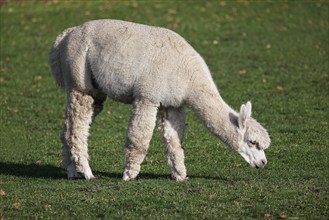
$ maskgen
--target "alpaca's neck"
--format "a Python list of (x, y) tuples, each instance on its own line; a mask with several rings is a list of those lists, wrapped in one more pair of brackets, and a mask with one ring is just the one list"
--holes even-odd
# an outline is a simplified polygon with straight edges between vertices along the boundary
[(238, 118), (238, 114), (228, 105), (223, 100), (214, 84), (209, 85), (194, 88), (193, 93), (188, 101), (193, 110), (198, 116), (207, 128), (216, 136), (229, 145), (233, 148), (235, 148), (238, 141), (237, 130)]

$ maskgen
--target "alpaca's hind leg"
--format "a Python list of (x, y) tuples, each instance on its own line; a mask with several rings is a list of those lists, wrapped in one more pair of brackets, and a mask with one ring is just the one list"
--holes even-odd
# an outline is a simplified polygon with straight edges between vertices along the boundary
[(125, 152), (125, 169), (123, 175), (123, 180), (130, 180), (135, 179), (140, 171), (140, 167), (146, 155), (147, 151), (153, 132), (155, 126), (157, 111), (158, 106), (148, 101), (144, 100), (136, 100), (133, 105), (133, 108), (128, 130), (127, 132), (127, 136)]
[(171, 169), (171, 173), (173, 178), (178, 181), (183, 181), (187, 179), (186, 168), (184, 162), (185, 157), (184, 154), (184, 150), (182, 147), (184, 133), (185, 123), (185, 109), (182, 107), (178, 108), (165, 108), (161, 109), (160, 113), (161, 121), (161, 131), (163, 138), (168, 159), (168, 163)]
[(63, 157), (63, 161), (62, 162), (63, 166), (67, 168), (68, 178), (75, 178), (78, 172), (83, 174), (86, 179), (90, 179), (94, 178), (89, 165), (88, 158), (88, 148), (87, 141), (89, 133), (89, 128), (92, 121), (95, 107), (94, 102), (94, 98), (86, 94), (81, 93), (77, 91), (73, 90), (74, 91), (68, 92), (68, 96), (66, 114), (64, 125), (61, 136), (61, 139), (63, 143), (63, 149), (62, 153)]
[(107, 97), (106, 94), (100, 93), (99, 93), (94, 97), (93, 112), (92, 121), (94, 121), (94, 120), (99, 113), (103, 110), (103, 104)]

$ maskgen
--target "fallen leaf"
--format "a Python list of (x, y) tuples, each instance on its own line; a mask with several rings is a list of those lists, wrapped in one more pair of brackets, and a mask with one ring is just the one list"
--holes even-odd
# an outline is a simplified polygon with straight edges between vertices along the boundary
[(17, 209), (21, 207), (21, 203), (19, 202), (15, 202), (11, 205)]
[(177, 12), (175, 8), (170, 8), (172, 9), (168, 9), (168, 13), (171, 14), (176, 14)]
[(239, 72), (240, 75), (244, 75), (248, 72), (244, 69), (240, 69)]
[(166, 16), (168, 22), (173, 22), (175, 19), (173, 16)]
[(37, 75), (36, 77), (35, 75), (35, 80), (41, 80), (42, 79), (42, 75)]
[(277, 85), (276, 88), (277, 92), (282, 92), (283, 91), (283, 87), (281, 85)]
[(286, 219), (287, 217), (287, 215), (282, 213), (281, 215), (280, 213), (279, 217), (282, 219)]
[(2, 196), (6, 195), (5, 191), (2, 189), (0, 189), (0, 195)]
[(267, 219), (271, 217), (270, 213), (265, 213), (264, 216), (265, 219)]
[(47, 204), (45, 205), (44, 206), (44, 210), (47, 211), (52, 209), (52, 205), (48, 204)]
[(137, 8), (139, 6), (137, 1), (133, 1), (135, 2), (132, 2), (132, 6), (133, 8)]
[(173, 29), (177, 28), (178, 24), (176, 23), (172, 23), (168, 25), (168, 27), (169, 29)]
[(271, 49), (271, 44), (267, 44), (266, 47), (267, 49)]

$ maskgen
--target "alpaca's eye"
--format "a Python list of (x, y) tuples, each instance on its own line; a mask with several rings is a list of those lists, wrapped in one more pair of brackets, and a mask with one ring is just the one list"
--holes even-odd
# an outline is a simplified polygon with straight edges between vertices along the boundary
[(249, 141), (250, 145), (253, 147), (255, 147), (260, 150), (259, 143), (256, 141)]

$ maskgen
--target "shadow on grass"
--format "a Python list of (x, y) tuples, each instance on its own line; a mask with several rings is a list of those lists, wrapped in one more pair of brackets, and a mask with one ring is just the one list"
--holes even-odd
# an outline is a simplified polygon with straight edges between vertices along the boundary
[[(233, 184), (237, 181), (236, 180), (230, 179), (223, 176), (214, 176), (196, 175), (188, 175), (189, 179), (193, 180), (194, 179), (200, 179), (217, 180), (223, 182), (227, 182)], [(142, 173), (137, 177), (140, 179), (164, 179), (173, 180), (170, 174), (162, 174), (146, 173)]]
[[(35, 178), (54, 179), (65, 179), (67, 178), (66, 173), (64, 168), (50, 165), (43, 165), (32, 163), (34, 164), (22, 164), (14, 163), (6, 162), (8, 163), (0, 162), (0, 175), (9, 175), (21, 177)], [(96, 176), (105, 176), (111, 178), (121, 178), (121, 174), (119, 173), (113, 173), (97, 172), (98, 171), (94, 172)]]
[(66, 175), (63, 169), (59, 167), (57, 167), (50, 165), (28, 164), (21, 164), (13, 163), (7, 162), (9, 163), (0, 162), (0, 174), (3, 175), (9, 175), (21, 177), (37, 178), (56, 179), (61, 179), (66, 178)]
[[(10, 175), (20, 177), (36, 178), (53, 179), (66, 179), (66, 173), (64, 168), (52, 166), (52, 165), (28, 164), (21, 164), (6, 162), (8, 163), (0, 162), (0, 175)], [(229, 183), (234, 184), (237, 180), (227, 178), (223, 176), (212, 176), (194, 175), (190, 175), (189, 178), (194, 179), (205, 179), (216, 180)], [(171, 178), (170, 174), (166, 174), (144, 173), (142, 172), (138, 177), (138, 179), (166, 179), (170, 180)], [(114, 173), (95, 171), (94, 173), (97, 178), (102, 179), (102, 177), (114, 179), (122, 179), (122, 173)]]
[[(195, 175), (188, 175), (188, 176), (191, 180), (196, 179), (202, 179), (215, 180), (228, 183), (230, 184), (234, 184), (240, 180), (236, 179), (233, 179), (227, 178), (223, 176), (215, 176)], [(171, 175), (169, 174), (163, 174), (149, 173), (145, 173), (142, 171), (137, 177), (137, 179), (142, 180), (144, 179), (147, 180), (157, 179), (162, 180), (170, 180), (174, 181), (171, 177)], [(95, 172), (96, 175), (100, 175), (100, 179), (103, 175), (103, 177), (116, 178), (121, 179), (122, 177), (122, 173), (116, 173), (118, 174), (103, 172)]]

